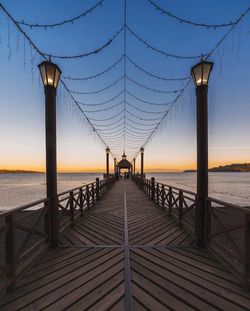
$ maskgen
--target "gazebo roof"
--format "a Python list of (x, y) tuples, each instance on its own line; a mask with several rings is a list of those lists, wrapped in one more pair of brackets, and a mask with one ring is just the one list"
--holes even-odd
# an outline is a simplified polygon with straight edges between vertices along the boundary
[(127, 160), (126, 159), (122, 159), (118, 164), (118, 167), (122, 169), (123, 168), (130, 168), (131, 167), (131, 163)]

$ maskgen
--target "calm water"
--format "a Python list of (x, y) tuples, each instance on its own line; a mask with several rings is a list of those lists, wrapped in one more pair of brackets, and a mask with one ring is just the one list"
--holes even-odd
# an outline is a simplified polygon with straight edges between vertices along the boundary
[[(45, 174), (0, 174), (0, 210), (16, 207), (45, 197)], [(209, 195), (222, 200), (236, 204), (245, 205), (250, 205), (250, 173), (209, 173)], [(147, 178), (155, 177), (157, 181), (178, 187), (187, 190), (196, 191), (196, 173), (155, 173), (153, 174), (147, 174)], [(58, 174), (58, 191), (61, 192), (94, 181), (96, 177), (102, 178), (102, 174)]]

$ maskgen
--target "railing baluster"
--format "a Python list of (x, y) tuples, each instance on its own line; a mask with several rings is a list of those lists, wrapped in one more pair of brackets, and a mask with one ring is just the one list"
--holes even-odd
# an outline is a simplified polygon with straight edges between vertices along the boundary
[(96, 200), (100, 200), (100, 187), (99, 178), (96, 178)]
[(153, 176), (151, 179), (151, 198), (154, 202), (155, 200), (155, 179)]
[(94, 186), (94, 185), (92, 182), (91, 196), (92, 194), (92, 201), (91, 206), (93, 206), (95, 202), (95, 194), (94, 189), (95, 191)]
[(16, 251), (15, 230), (15, 214), (12, 214), (5, 217), (5, 222), (8, 226), (8, 229), (5, 235), (5, 242), (6, 260), (6, 264), (8, 268), (7, 275), (7, 279), (11, 280), (10, 281), (10, 285), (7, 289), (8, 291), (14, 289), (16, 284)]
[(89, 189), (89, 185), (87, 185), (86, 188), (86, 195), (87, 209), (89, 209), (90, 205), (90, 196)]
[(80, 202), (80, 209), (81, 217), (83, 217), (83, 191), (82, 186), (79, 190)]
[(71, 190), (69, 199), (70, 201), (70, 209), (71, 221), (71, 225), (75, 224), (74, 223), (74, 192), (72, 191)]
[(179, 224), (182, 224), (183, 216), (182, 218), (183, 208), (183, 191), (181, 190), (179, 190), (179, 213), (178, 217), (179, 215), (178, 220)]
[(159, 204), (159, 184), (157, 181), (156, 189), (157, 203), (158, 206)]
[(162, 186), (161, 201), (161, 206), (163, 210), (165, 206), (165, 187), (162, 183), (161, 187)]
[(168, 203), (169, 209), (169, 215), (171, 215), (173, 203), (173, 191), (172, 187), (169, 187), (169, 205)]

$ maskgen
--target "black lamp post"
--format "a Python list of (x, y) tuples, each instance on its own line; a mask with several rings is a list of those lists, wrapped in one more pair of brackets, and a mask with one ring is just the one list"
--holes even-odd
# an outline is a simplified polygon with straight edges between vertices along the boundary
[(118, 159), (114, 158), (114, 175), (116, 175), (117, 171), (117, 166), (116, 168), (117, 160)]
[(196, 86), (196, 98), (197, 120), (197, 196), (196, 219), (196, 225), (197, 245), (204, 248), (206, 245), (206, 240), (207, 220), (208, 214), (206, 208), (206, 198), (208, 195), (208, 106), (207, 102), (208, 86), (209, 77), (213, 66), (213, 62), (202, 61), (196, 65), (192, 67), (191, 71), (195, 86)]
[(110, 150), (107, 146), (106, 151), (106, 173), (108, 179), (109, 176), (109, 156)]
[(38, 66), (40, 71), (41, 77), (44, 85), (45, 99), (45, 116), (46, 138), (46, 177), (47, 197), (49, 200), (49, 218), (47, 217), (47, 228), (50, 232), (50, 241), (52, 246), (57, 246), (58, 240), (58, 217), (57, 194), (57, 169), (56, 146), (56, 96), (57, 88), (61, 73), (61, 71), (58, 66), (48, 61), (44, 61)]
[(143, 180), (144, 170), (144, 150), (143, 146), (140, 150), (141, 156), (141, 184)]
[(135, 175), (136, 170), (135, 165), (136, 159), (134, 157), (133, 162), (133, 174)]

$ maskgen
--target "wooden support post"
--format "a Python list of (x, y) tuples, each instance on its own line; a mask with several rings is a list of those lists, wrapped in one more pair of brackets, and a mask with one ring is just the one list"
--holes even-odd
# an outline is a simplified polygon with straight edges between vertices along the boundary
[(151, 179), (151, 198), (154, 202), (155, 198), (155, 179), (153, 176)]
[(72, 227), (74, 224), (74, 194), (72, 190), (70, 193), (70, 199), (69, 197), (70, 203), (70, 208), (71, 222)]
[(206, 234), (205, 230), (206, 226), (206, 199), (208, 195), (208, 128), (207, 95), (208, 89), (207, 85), (201, 85), (196, 88), (196, 94), (197, 124), (197, 206), (196, 211), (197, 241), (197, 245), (203, 249), (206, 245)]
[(44, 203), (46, 210), (44, 218), (44, 229), (47, 236), (47, 238), (46, 243), (50, 243), (51, 242), (50, 240), (51, 236), (50, 231), (50, 211), (49, 200), (45, 201)]
[(86, 196), (87, 208), (88, 210), (90, 206), (89, 202), (90, 196), (89, 189), (89, 185), (87, 185), (86, 188)]
[(94, 184), (92, 183), (91, 193), (92, 197), (92, 205), (90, 206), (94, 205), (95, 201), (95, 197)]
[(249, 290), (250, 288), (250, 215), (248, 212), (244, 217), (245, 228), (244, 233), (244, 287)]
[(6, 264), (8, 268), (7, 277), (7, 278), (10, 282), (10, 284), (8, 288), (7, 287), (7, 291), (13, 290), (15, 288), (16, 282), (16, 269), (17, 271), (16, 262), (16, 251), (15, 230), (15, 215), (13, 214), (5, 217), (5, 222), (8, 226), (8, 228), (5, 235), (5, 240)]
[(51, 235), (50, 239), (52, 247), (57, 247), (58, 243), (59, 228), (58, 219), (57, 180), (57, 169), (56, 146), (56, 89), (51, 86), (45, 86), (45, 112), (46, 146), (46, 177), (47, 197), (50, 201), (50, 231)]
[(179, 190), (179, 212), (178, 223), (181, 224), (182, 224), (183, 216), (182, 217), (183, 211), (183, 191), (181, 190)]
[(96, 200), (100, 200), (100, 183), (99, 178), (96, 178)]
[(173, 202), (173, 192), (172, 187), (169, 187), (169, 203), (168, 201), (169, 205), (168, 203), (169, 211), (169, 215), (171, 215)]
[(156, 189), (157, 203), (158, 206), (159, 204), (159, 184), (157, 181)]
[(144, 174), (144, 150), (145, 149), (141, 148), (141, 183), (143, 186)]
[(162, 183), (161, 201), (161, 206), (163, 210), (165, 206), (165, 187)]
[(80, 200), (79, 198), (80, 204), (80, 211), (82, 218), (83, 216), (83, 192), (82, 188), (79, 188), (79, 192)]

